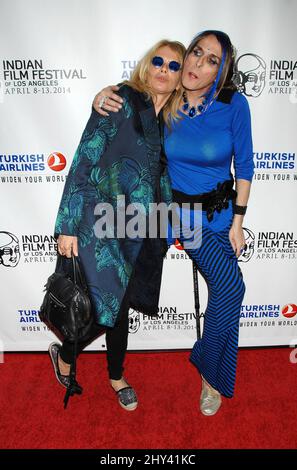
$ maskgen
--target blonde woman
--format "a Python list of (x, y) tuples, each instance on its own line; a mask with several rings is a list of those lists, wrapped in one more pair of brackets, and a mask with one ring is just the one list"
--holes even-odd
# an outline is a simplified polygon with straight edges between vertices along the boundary
[[(185, 50), (181, 43), (162, 39), (140, 61), (130, 80), (120, 87), (119, 93), (124, 103), (119, 113), (103, 117), (93, 109), (74, 158), (65, 186), (54, 230), (58, 238), (58, 252), (69, 258), (72, 254), (79, 256), (85, 275), (96, 321), (88, 338), (78, 346), (78, 354), (105, 329), (106, 335), (108, 370), (111, 386), (117, 394), (120, 405), (127, 410), (134, 410), (138, 405), (136, 393), (123, 376), (123, 365), (127, 347), (128, 329), (128, 311), (130, 306), (148, 315), (157, 315), (163, 258), (167, 247), (166, 240), (159, 238), (151, 239), (145, 235), (134, 237), (122, 232), (126, 227), (119, 227), (115, 218), (114, 234), (110, 237), (98, 233), (97, 219), (98, 207), (107, 204), (116, 211), (119, 199), (124, 202), (124, 211), (129, 204), (142, 204), (146, 220), (149, 216), (150, 204), (164, 201), (170, 203), (170, 186), (166, 170), (160, 158), (161, 152), (158, 117), (163, 108), (165, 119), (171, 114), (176, 115), (180, 96), (179, 87), (183, 57)], [(62, 346), (52, 342), (49, 349), (57, 380), (66, 388), (69, 384), (69, 371), (74, 352), (72, 343), (64, 341)], [(77, 393), (81, 393), (81, 387), (77, 383)], [(130, 219), (127, 215), (125, 221), (126, 226)], [(117, 235), (119, 228), (122, 235)], [(112, 229), (108, 222), (108, 230)]]

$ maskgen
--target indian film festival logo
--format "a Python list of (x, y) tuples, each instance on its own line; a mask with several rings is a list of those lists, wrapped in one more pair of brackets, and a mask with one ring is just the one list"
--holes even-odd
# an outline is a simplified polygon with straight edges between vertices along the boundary
[(247, 53), (239, 57), (235, 63), (233, 80), (239, 92), (244, 94), (249, 97), (256, 97), (260, 96), (265, 86), (266, 74), (266, 64), (264, 60), (259, 56), (251, 53)]
[(129, 313), (128, 319), (129, 323), (129, 334), (136, 334), (140, 327), (140, 313), (130, 308)]
[(249, 229), (243, 226), (243, 230), (245, 239), (245, 248), (241, 253), (238, 259), (239, 262), (245, 262), (245, 263), (251, 260), (252, 256), (254, 255), (255, 245), (255, 234)]
[[(290, 58), (271, 58), (266, 62), (260, 55), (253, 53), (246, 53), (238, 57), (235, 63), (234, 70), (233, 80), (239, 92), (250, 98), (257, 98), (264, 95), (263, 91), (265, 90), (267, 94), (286, 96), (292, 104), (297, 104), (297, 61)], [(296, 154), (294, 149), (287, 148), (282, 151), (274, 151), (268, 148), (263, 151), (255, 151), (254, 155), (255, 169), (254, 180), (261, 181), (278, 181), (285, 182), (297, 179), (296, 174), (292, 173), (296, 170)]]
[(253, 53), (246, 53), (238, 57), (235, 64), (234, 69), (233, 81), (237, 87), (238, 91), (248, 97), (258, 98), (268, 84), (267, 93), (270, 94), (289, 95), (289, 98), (292, 103), (297, 103), (297, 79), (296, 75), (297, 71), (297, 61), (289, 58), (270, 58), (268, 64), (260, 55)]
[(20, 251), (19, 240), (17, 236), (10, 232), (0, 231), (0, 265), (7, 267), (15, 267), (18, 265), (20, 258)]
[(37, 262), (41, 263), (50, 262), (52, 263), (56, 261), (57, 251), (57, 243), (55, 237), (52, 235), (36, 234), (24, 234), (17, 236), (11, 232), (7, 231), (0, 231), (0, 266), (7, 268), (16, 267), (19, 263), (22, 252), (22, 257), (24, 264), (36, 263)]
[(294, 232), (268, 231), (260, 231), (256, 234), (249, 228), (243, 227), (243, 230), (246, 243), (246, 248), (240, 255), (238, 259), (239, 262), (249, 262), (255, 254), (255, 259), (260, 260), (267, 260), (274, 261), (272, 260), (296, 261), (297, 255), (297, 239)]
[(27, 95), (39, 95), (39, 96), (51, 94), (61, 95), (71, 93), (74, 82), (78, 82), (87, 78), (83, 69), (78, 67), (65, 68), (60, 66), (51, 66), (47, 65), (45, 60), (40, 58), (22, 59), (11, 59), (2, 60), (2, 66), (0, 69), (0, 78), (1, 82), (0, 95), (0, 101), (4, 96)]

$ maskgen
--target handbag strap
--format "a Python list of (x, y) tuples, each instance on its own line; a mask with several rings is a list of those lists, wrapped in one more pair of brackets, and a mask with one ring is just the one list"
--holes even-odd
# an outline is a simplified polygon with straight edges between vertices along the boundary
[[(65, 394), (64, 399), (64, 409), (66, 409), (70, 397), (76, 394), (81, 394), (78, 390), (76, 379), (77, 352), (78, 344), (78, 330), (77, 321), (75, 321), (75, 334), (74, 338), (73, 357), (70, 368), (70, 372), (69, 375), (70, 381)], [(72, 256), (73, 276), (73, 281), (76, 286), (79, 277), (82, 285), (84, 285), (84, 279), (79, 265), (79, 261), (78, 257)]]
[(72, 261), (73, 277), (73, 281), (75, 285), (77, 285), (77, 281), (78, 271), (79, 268), (78, 263), (75, 256), (73, 254), (72, 256)]
[(85, 282), (85, 278), (84, 277), (80, 266), (79, 257), (77, 256), (72, 255), (73, 276), (73, 280), (75, 285), (79, 285), (84, 288), (86, 284)]
[[(71, 260), (66, 258), (58, 253), (57, 255), (57, 259), (55, 272), (62, 272), (67, 273), (72, 275), (73, 280), (74, 284), (79, 286), (85, 288), (86, 286), (85, 278), (83, 274), (80, 266), (79, 257), (77, 256), (72, 255)], [(71, 264), (71, 269), (70, 266), (70, 262)]]
[(70, 378), (69, 384), (66, 391), (64, 398), (64, 409), (66, 409), (70, 397), (76, 394), (79, 394), (77, 387), (76, 376), (76, 366), (77, 354), (78, 336), (77, 325), (75, 328), (75, 337), (73, 353), (73, 359), (70, 368), (69, 378)]

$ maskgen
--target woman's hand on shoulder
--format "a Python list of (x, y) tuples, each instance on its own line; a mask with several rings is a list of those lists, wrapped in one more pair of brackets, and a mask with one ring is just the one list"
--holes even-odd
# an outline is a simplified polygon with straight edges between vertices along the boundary
[(107, 116), (109, 115), (107, 111), (114, 112), (118, 112), (122, 107), (123, 100), (119, 95), (114, 92), (119, 90), (119, 86), (109, 86), (102, 89), (95, 97), (93, 101), (93, 106), (96, 111), (103, 116)]
[(71, 258), (73, 253), (74, 256), (78, 256), (78, 245), (77, 238), (76, 236), (60, 235), (59, 236), (57, 241), (58, 245), (58, 251), (60, 255), (65, 256), (68, 258)]

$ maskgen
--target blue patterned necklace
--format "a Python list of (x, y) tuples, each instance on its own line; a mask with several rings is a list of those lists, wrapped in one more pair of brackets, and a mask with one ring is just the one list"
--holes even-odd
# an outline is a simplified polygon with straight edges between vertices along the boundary
[[(197, 115), (197, 112), (202, 113), (204, 112), (207, 100), (204, 98), (201, 104), (200, 103), (197, 107), (193, 106), (190, 107), (187, 97), (186, 93), (184, 90), (182, 97), (183, 97), (183, 101), (184, 103), (182, 107), (183, 111), (187, 111), (187, 113), (191, 119)], [(202, 95), (198, 98), (200, 98), (205, 95)]]

